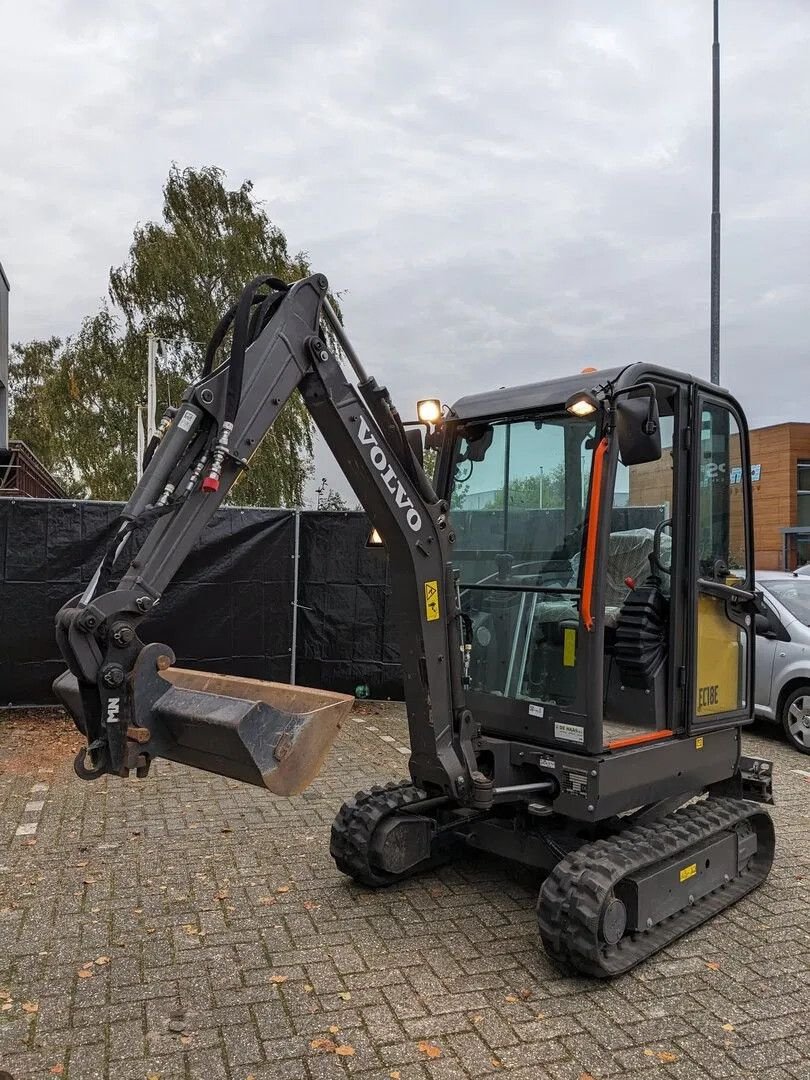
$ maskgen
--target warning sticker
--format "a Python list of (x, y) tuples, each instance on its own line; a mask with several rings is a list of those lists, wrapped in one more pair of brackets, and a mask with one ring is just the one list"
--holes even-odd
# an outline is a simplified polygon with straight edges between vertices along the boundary
[(680, 882), (682, 883), (686, 881), (697, 874), (697, 864), (693, 863), (680, 870), (679, 875)]
[(569, 667), (574, 667), (576, 662), (576, 637), (577, 633), (576, 629), (569, 627), (564, 628), (563, 661), (563, 665)]
[(534, 704), (529, 704), (528, 709), (529, 715), (540, 718), (544, 718), (544, 707), (540, 705)]
[(178, 421), (178, 427), (183, 430), (186, 431), (190, 430), (195, 418), (194, 412), (187, 410), (185, 410)]
[(434, 621), (440, 618), (438, 583), (435, 579), (431, 581), (426, 581), (424, 585), (426, 617), (427, 621)]

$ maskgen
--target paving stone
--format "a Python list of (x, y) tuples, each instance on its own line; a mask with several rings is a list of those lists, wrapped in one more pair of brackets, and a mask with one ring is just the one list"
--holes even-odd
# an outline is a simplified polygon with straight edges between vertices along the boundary
[[(284, 799), (216, 777), (157, 761), (147, 781), (80, 783), (69, 758), (48, 777), (47, 793), (35, 798), (36, 761), (29, 775), (0, 774), (0, 988), (14, 1000), (12, 1010), (0, 1011), (0, 1064), (18, 1080), (39, 1080), (64, 1063), (67, 1080), (144, 1080), (150, 1072), (167, 1080), (388, 1080), (393, 1070), (404, 1080), (463, 1080), (500, 1075), (511, 1080), (579, 1080), (583, 1072), (601, 1080), (624, 1076), (693, 1080), (810, 1080), (806, 1018), (810, 979), (810, 786), (794, 772), (796, 757), (776, 736), (745, 733), (746, 752), (775, 758), (779, 802), (773, 811), (779, 839), (774, 873), (766, 886), (633, 972), (608, 984), (558, 973), (538, 944), (534, 912), (539, 875), (480, 853), (380, 893), (358, 887), (337, 873), (328, 853), (329, 827), (343, 799), (360, 789), (401, 775), (407, 724), (390, 711), (373, 718), (384, 743), (363, 724), (347, 725), (319, 781), (304, 797)], [(26, 802), (40, 802), (35, 847), (14, 836)], [(318, 1037), (338, 1040), (356, 1049), (346, 1058), (311, 1046)], [(0, 713), (0, 757), (12, 734)], [(107, 955), (90, 978), (78, 978), (80, 968)], [(22, 1013), (21, 1002), (38, 1002), (38, 1013)], [(430, 1058), (418, 1044), (437, 1046), (441, 1056)]]

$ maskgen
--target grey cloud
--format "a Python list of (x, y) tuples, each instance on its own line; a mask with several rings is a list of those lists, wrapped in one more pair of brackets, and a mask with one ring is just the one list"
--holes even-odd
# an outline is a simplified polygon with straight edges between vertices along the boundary
[[(14, 285), (12, 338), (71, 332), (104, 292), (108, 267), (124, 258), (133, 223), (160, 213), (160, 187), (171, 161), (221, 164), (235, 184), (249, 176), (272, 217), (343, 294), (347, 325), (362, 355), (408, 411), (417, 395), (434, 391), (451, 400), (463, 391), (558, 374), (587, 363), (604, 366), (648, 357), (705, 375), (708, 369), (708, 285), (710, 2), (667, 4), (589, 0), (502, 3), (383, 0), (374, 3), (240, 6), (209, 2), (119, 5), (53, 2), (8, 8), (3, 101), (14, 101), (0, 126), (1, 257)], [(746, 404), (754, 423), (804, 417), (810, 382), (806, 325), (810, 284), (810, 148), (808, 144), (810, 13), (806, 0), (721, 3), (723, 68), (723, 376)]]

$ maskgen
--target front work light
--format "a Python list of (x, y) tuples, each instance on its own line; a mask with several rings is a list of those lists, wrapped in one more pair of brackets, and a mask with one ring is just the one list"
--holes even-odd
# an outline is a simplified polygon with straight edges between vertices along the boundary
[(580, 391), (571, 396), (567, 401), (565, 407), (567, 412), (577, 417), (582, 418), (589, 416), (597, 412), (600, 407), (599, 399), (590, 391)]
[(441, 422), (443, 414), (442, 405), (440, 399), (424, 399), (417, 402), (417, 415), (420, 422), (431, 426), (435, 426)]

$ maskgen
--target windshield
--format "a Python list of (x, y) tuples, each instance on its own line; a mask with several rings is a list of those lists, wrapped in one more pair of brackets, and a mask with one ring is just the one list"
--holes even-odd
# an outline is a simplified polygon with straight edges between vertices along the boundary
[(795, 579), (791, 580), (766, 580), (761, 583), (797, 620), (810, 627), (810, 579)]
[(578, 566), (574, 562), (581, 548), (594, 436), (593, 420), (566, 418), (520, 420), (467, 426), (457, 444), (451, 501), (453, 521), (457, 537), (455, 548), (463, 582), (480, 582), (491, 577), (557, 586), (575, 587)]
[(589, 482), (596, 437), (594, 419), (578, 419), (567, 415), (465, 425), (456, 444), (450, 498), (455, 536), (453, 560), (459, 571), (462, 605), (472, 627), (470, 689), (506, 697), (562, 703), (573, 702), (576, 686), (574, 659), (576, 630), (579, 621), (578, 585)]

